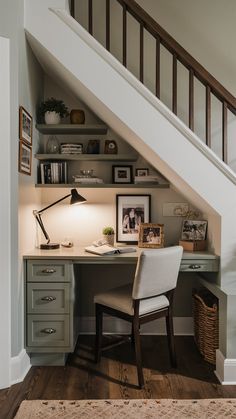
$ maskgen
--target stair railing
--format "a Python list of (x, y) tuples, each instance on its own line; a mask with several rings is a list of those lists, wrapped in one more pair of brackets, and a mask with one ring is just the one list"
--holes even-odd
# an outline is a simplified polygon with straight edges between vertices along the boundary
[[(156, 96), (160, 99), (160, 45), (164, 46), (172, 56), (172, 112), (177, 115), (177, 75), (178, 61), (189, 71), (188, 114), (188, 124), (190, 129), (194, 131), (194, 77), (205, 86), (205, 117), (206, 145), (211, 148), (211, 94), (215, 96), (221, 103), (222, 109), (222, 159), (226, 164), (228, 161), (228, 156), (227, 143), (228, 131), (227, 127), (228, 109), (236, 116), (236, 98), (220, 83), (170, 35), (140, 6), (133, 0), (106, 0), (106, 29), (106, 49), (110, 51), (111, 30), (110, 19), (110, 9), (111, 1), (117, 1), (121, 5), (123, 10), (122, 27), (122, 62), (125, 67), (127, 66), (127, 12), (138, 22), (140, 30), (139, 45), (140, 43), (139, 72), (139, 79), (143, 84), (144, 72), (144, 29), (155, 38), (156, 47), (155, 92)], [(93, 0), (88, 0), (88, 31), (93, 36)], [(75, 17), (75, 6), (76, 0), (71, 0), (71, 15)]]

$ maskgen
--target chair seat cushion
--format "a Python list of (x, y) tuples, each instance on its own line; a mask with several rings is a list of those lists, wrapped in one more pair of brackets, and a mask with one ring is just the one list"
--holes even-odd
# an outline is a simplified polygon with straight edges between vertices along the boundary
[[(124, 286), (112, 289), (100, 294), (95, 295), (94, 302), (103, 305), (120, 311), (126, 313), (130, 315), (134, 315), (133, 301), (132, 296), (132, 290), (133, 284), (129, 284)], [(169, 306), (169, 301), (165, 295), (157, 296), (141, 300), (140, 301), (140, 307), (139, 314), (141, 315), (161, 309), (165, 308)]]

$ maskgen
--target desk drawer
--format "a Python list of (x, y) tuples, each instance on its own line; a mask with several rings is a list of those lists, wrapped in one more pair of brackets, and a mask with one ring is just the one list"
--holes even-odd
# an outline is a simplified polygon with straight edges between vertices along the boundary
[(27, 322), (27, 346), (34, 347), (64, 347), (69, 346), (69, 315), (28, 315)]
[(206, 260), (200, 259), (201, 260), (192, 259), (194, 260), (188, 259), (190, 260), (182, 260), (180, 267), (180, 271), (185, 272), (185, 271), (194, 272), (218, 272), (219, 270), (219, 261), (218, 259), (214, 259), (210, 260), (211, 259)]
[(44, 314), (48, 313), (57, 314), (69, 313), (69, 299), (70, 283), (27, 283), (27, 313), (35, 314), (38, 313)]
[(27, 264), (27, 281), (30, 282), (38, 281), (47, 282), (69, 282), (70, 278), (69, 272), (71, 263), (67, 261), (45, 260), (39, 261), (41, 260), (30, 260)]

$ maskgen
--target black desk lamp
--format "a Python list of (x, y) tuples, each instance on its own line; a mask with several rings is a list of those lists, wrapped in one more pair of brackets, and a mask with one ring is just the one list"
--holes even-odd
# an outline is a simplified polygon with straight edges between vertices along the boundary
[(86, 202), (86, 199), (80, 195), (78, 193), (76, 189), (71, 189), (71, 193), (58, 200), (46, 207), (38, 211), (34, 209), (33, 213), (45, 237), (47, 241), (47, 243), (43, 244), (40, 245), (40, 249), (48, 250), (53, 249), (57, 249), (61, 246), (60, 245), (59, 243), (50, 243), (50, 238), (46, 230), (45, 229), (41, 216), (43, 212), (60, 202), (69, 197), (71, 197), (70, 203), (71, 205), (76, 204), (78, 204)]

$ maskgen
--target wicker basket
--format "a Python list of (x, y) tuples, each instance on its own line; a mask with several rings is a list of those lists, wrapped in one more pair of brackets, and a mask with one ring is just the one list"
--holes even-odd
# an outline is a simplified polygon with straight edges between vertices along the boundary
[(203, 356), (205, 360), (215, 365), (216, 359), (216, 350), (219, 346), (219, 332), (218, 309), (218, 299), (206, 289), (195, 291), (193, 293), (193, 307), (194, 329), (194, 338), (200, 352)]

